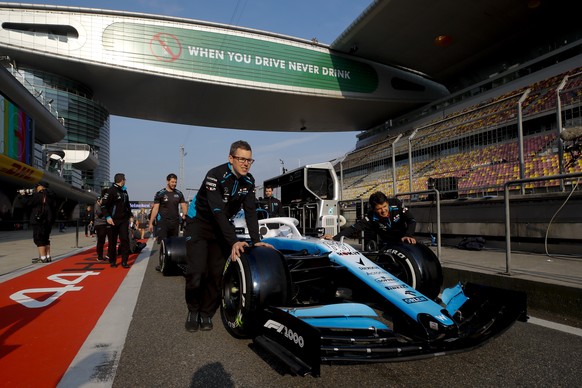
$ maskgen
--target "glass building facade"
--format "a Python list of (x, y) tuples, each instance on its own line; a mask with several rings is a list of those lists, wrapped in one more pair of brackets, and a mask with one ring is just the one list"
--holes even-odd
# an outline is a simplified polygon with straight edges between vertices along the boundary
[(100, 192), (102, 188), (109, 186), (110, 168), (110, 129), (109, 112), (100, 104), (93, 100), (93, 93), (86, 85), (65, 77), (41, 71), (28, 67), (19, 66), (18, 71), (24, 78), (24, 86), (44, 104), (49, 106), (54, 115), (58, 112), (58, 117), (64, 119), (64, 125), (67, 130), (66, 136), (60, 143), (88, 144), (96, 153), (99, 163), (95, 169), (78, 171), (74, 165), (66, 164), (63, 173), (65, 180), (73, 186)]

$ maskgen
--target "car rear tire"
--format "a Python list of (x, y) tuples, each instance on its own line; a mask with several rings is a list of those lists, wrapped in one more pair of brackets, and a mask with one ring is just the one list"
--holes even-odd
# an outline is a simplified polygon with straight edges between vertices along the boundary
[(186, 241), (184, 237), (169, 237), (162, 240), (160, 244), (159, 262), (160, 272), (165, 276), (175, 275), (181, 273), (181, 271), (178, 264), (185, 264), (187, 252), (186, 249)]
[(443, 277), (442, 268), (437, 257), (430, 248), (422, 244), (393, 244), (383, 248), (381, 254), (376, 258), (377, 264), (407, 284), (431, 299), (435, 299), (440, 293), (443, 283)]
[(265, 247), (255, 247), (246, 251), (235, 262), (228, 258), (223, 274), (222, 291), (221, 317), (227, 331), (236, 338), (251, 338), (255, 336), (259, 329), (261, 313), (266, 306), (287, 306), (290, 298), (290, 277), (284, 256), (277, 250)]

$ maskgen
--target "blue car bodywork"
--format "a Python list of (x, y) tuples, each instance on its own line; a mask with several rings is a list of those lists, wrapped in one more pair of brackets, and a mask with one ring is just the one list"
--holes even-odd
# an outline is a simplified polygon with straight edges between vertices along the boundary
[(468, 283), (455, 285), (442, 291), (438, 296), (427, 296), (348, 244), (341, 242), (301, 236), (292, 220), (283, 218), (260, 220), (264, 242), (271, 244), (276, 250), (263, 247), (251, 248), (236, 261), (227, 260), (224, 273), (221, 315), (227, 331), (237, 337), (250, 337), (259, 345), (285, 364), (292, 373), (300, 375), (319, 375), (321, 362), (368, 362), (413, 360), (469, 350), (481, 345), (505, 331), (517, 320), (526, 320), (526, 298), (523, 293)]

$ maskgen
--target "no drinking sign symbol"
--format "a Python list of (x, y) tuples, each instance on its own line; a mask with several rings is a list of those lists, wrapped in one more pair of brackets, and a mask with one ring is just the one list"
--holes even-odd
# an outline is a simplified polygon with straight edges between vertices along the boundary
[(182, 47), (178, 39), (174, 35), (160, 32), (153, 36), (150, 42), (150, 49), (152, 54), (159, 60), (166, 62), (172, 62), (180, 58), (182, 51)]

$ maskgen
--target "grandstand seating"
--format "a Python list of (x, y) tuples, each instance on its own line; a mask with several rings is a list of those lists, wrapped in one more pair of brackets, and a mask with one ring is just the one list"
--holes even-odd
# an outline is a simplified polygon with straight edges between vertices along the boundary
[[(577, 68), (570, 71), (475, 104), (419, 127), (411, 144), (413, 148), (412, 167), (413, 191), (427, 190), (429, 178), (457, 177), (459, 196), (470, 196), (485, 195), (499, 192), (507, 181), (520, 179), (520, 163), (517, 135), (517, 102), (526, 90), (531, 90), (521, 107), (524, 121), (545, 115), (555, 115), (557, 105), (556, 88), (566, 75), (569, 77), (560, 95), (562, 110), (566, 110), (565, 119), (581, 121), (582, 93), (582, 68)], [(377, 189), (389, 193), (393, 193), (392, 170), (392, 145), (399, 133), (403, 135), (396, 145), (396, 155), (400, 156), (397, 165), (396, 175), (398, 192), (409, 192), (408, 139), (414, 128), (384, 133), (377, 137), (376, 141), (349, 153), (343, 161), (345, 179), (343, 183), (343, 199), (364, 198)], [(523, 150), (524, 164), (524, 177), (529, 178), (559, 174), (558, 129), (540, 125), (524, 138)], [(525, 189), (548, 188), (560, 186), (558, 180), (529, 183)], [(582, 172), (582, 160), (578, 160), (566, 172)], [(570, 155), (564, 154), (564, 164), (570, 160)]]

